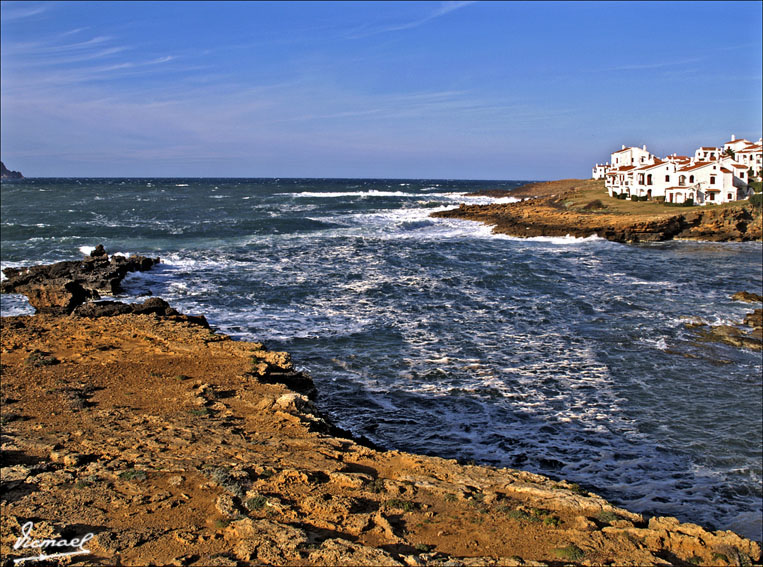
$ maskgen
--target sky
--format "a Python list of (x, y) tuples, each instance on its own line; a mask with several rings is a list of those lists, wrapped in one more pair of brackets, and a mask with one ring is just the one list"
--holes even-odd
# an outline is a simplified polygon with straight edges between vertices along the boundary
[(763, 107), (761, 2), (54, 2), (1, 1), (0, 6), (0, 156), (7, 167), (31, 177), (339, 177), (536, 180), (591, 176), (591, 165), (604, 162), (622, 145), (646, 145), (655, 154), (693, 154), (695, 147), (721, 145), (734, 135), (757, 141), (761, 136)]

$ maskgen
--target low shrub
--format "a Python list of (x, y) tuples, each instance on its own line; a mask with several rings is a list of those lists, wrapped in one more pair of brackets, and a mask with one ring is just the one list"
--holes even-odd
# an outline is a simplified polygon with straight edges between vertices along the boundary
[(58, 359), (46, 352), (35, 350), (31, 353), (30, 353), (27, 359), (27, 364), (31, 366), (37, 367), (41, 367), (54, 365), (59, 363)]
[(136, 469), (130, 469), (122, 472), (118, 475), (121, 479), (128, 480), (146, 480), (147, 476), (146, 472)]
[(763, 207), (763, 193), (756, 193), (749, 197), (750, 204), (751, 203), (756, 207)]
[(563, 548), (558, 548), (554, 549), (554, 554), (558, 557), (565, 559), (574, 561), (579, 560), (583, 558), (585, 554), (583, 550), (573, 544), (571, 544)]
[(406, 512), (410, 512), (415, 510), (418, 508), (418, 504), (416, 502), (398, 499), (389, 499), (385, 504), (390, 508), (396, 509), (400, 509)]

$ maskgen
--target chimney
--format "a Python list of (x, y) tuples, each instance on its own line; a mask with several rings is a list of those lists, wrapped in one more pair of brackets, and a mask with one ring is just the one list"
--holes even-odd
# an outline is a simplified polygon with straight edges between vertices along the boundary
[(646, 146), (645, 143), (643, 146), (643, 150), (646, 151)]
[[(622, 144), (621, 149), (625, 149), (625, 145), (623, 145)], [(733, 140), (733, 137), (732, 138)]]
[(731, 136), (731, 140), (732, 142), (735, 141), (735, 136), (733, 133)]

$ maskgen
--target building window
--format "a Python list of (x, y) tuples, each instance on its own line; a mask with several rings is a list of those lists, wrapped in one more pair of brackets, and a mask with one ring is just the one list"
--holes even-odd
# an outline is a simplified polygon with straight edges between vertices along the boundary
[(727, 200), (730, 201), (732, 200), (732, 195), (733, 194), (729, 193), (727, 195)]
[(715, 194), (713, 193), (709, 193), (708, 196), (708, 200), (713, 201), (714, 201)]
[(689, 179), (690, 184), (691, 183), (694, 183), (694, 177), (692, 174)]
[(710, 176), (710, 184), (714, 185), (716, 182), (716, 176)]
[(665, 181), (668, 182), (670, 182), (670, 176), (668, 175), (665, 176)]
[(652, 185), (652, 174), (648, 174), (647, 177), (647, 185)]
[(681, 186), (685, 186), (686, 182), (686, 176), (682, 175), (679, 178), (679, 185)]

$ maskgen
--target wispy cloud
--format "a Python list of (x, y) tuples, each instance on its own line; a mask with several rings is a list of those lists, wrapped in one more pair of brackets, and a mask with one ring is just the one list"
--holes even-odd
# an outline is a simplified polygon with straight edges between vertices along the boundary
[(470, 1), (452, 1), (440, 2), (436, 9), (432, 10), (423, 17), (409, 21), (377, 26), (368, 26), (355, 31), (351, 33), (346, 37), (349, 39), (358, 39), (368, 37), (379, 34), (410, 29), (418, 27), (440, 17), (474, 3), (476, 0)]
[(3, 2), (2, 10), (0, 10), (0, 16), (2, 20), (8, 22), (33, 17), (48, 11), (52, 4), (40, 3), (42, 4), (22, 3), (17, 3)]
[(687, 65), (700, 62), (704, 60), (703, 58), (686, 58), (681, 60), (663, 61), (650, 63), (636, 64), (621, 65), (601, 70), (605, 72), (623, 71), (642, 70), (651, 70), (672, 67)]

